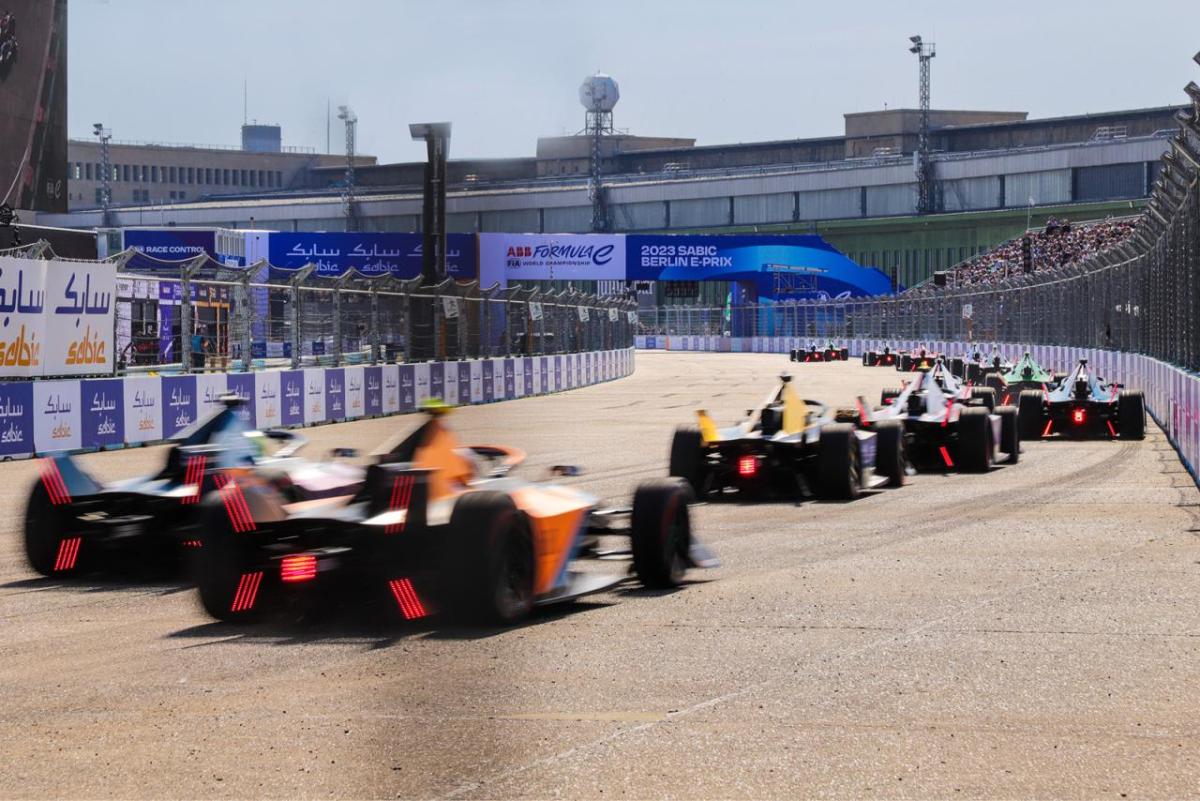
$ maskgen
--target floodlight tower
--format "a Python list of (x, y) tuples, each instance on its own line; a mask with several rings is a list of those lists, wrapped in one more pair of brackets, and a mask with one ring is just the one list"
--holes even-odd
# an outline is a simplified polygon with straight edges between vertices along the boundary
[(586, 111), (584, 134), (591, 137), (589, 176), (589, 195), (592, 207), (591, 231), (596, 232), (608, 231), (607, 211), (602, 184), (602, 138), (614, 134), (612, 111), (619, 98), (619, 87), (614, 79), (601, 72), (586, 78), (580, 88), (579, 93), (580, 100)]
[(919, 86), (920, 120), (916, 171), (919, 191), (918, 198), (918, 214), (932, 213), (935, 209), (935, 190), (933, 169), (930, 157), (929, 125), (930, 101), (930, 62), (936, 55), (936, 45), (932, 43), (925, 43), (920, 35), (910, 36), (911, 46), (908, 50), (919, 58)]
[(357, 224), (355, 212), (355, 158), (357, 117), (353, 110), (347, 105), (340, 105), (338, 119), (345, 123), (345, 149), (347, 162), (345, 177), (345, 186), (342, 196), (343, 211), (347, 231), (357, 231)]
[(111, 203), (111, 189), (110, 184), (111, 172), (109, 144), (111, 139), (111, 130), (104, 127), (103, 123), (94, 123), (93, 128), (93, 134), (99, 139), (101, 147), (101, 195), (102, 225), (107, 226), (108, 222)]

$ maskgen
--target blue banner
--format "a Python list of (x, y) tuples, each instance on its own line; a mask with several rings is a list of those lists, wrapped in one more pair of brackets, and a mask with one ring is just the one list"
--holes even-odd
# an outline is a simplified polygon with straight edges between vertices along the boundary
[(483, 402), (490, 402), (495, 401), (494, 394), (495, 387), (494, 378), (494, 364), (492, 360), (487, 359), (482, 362), (482, 380)]
[(533, 395), (533, 364), (532, 359), (528, 358), (522, 359), (523, 381), (523, 395), (528, 396)]
[(505, 399), (511, 399), (516, 397), (515, 378), (515, 365), (514, 360), (510, 358), (505, 358), (503, 367), (504, 373), (504, 383)]
[(470, 363), (466, 362), (459, 362), (457, 366), (458, 400), (460, 404), (469, 404), (471, 400), (471, 386)]
[(203, 230), (151, 229), (149, 230), (125, 229), (124, 234), (124, 247), (128, 249), (132, 248), (152, 258), (144, 258), (137, 254), (128, 262), (127, 269), (150, 269), (157, 266), (161, 269), (164, 265), (157, 265), (154, 260), (177, 262), (191, 259), (204, 254), (215, 257), (215, 230)]
[(0, 455), (6, 456), (30, 454), (34, 449), (33, 384), (27, 380), (18, 382), (0, 382)]
[(400, 377), (400, 409), (401, 413), (414, 411), (416, 407), (415, 396), (415, 372), (414, 365), (401, 365), (399, 369)]
[(124, 443), (124, 405), (123, 380), (117, 379), (85, 380), (81, 383), (82, 430), (81, 435), (81, 444), (84, 448), (116, 446)]
[(445, 365), (441, 363), (435, 363), (430, 365), (430, 397), (435, 398), (440, 400), (445, 398), (445, 394), (444, 371)]
[(256, 426), (255, 378), (253, 373), (228, 373), (227, 378), (227, 391), (243, 399), (243, 403), (236, 408), (235, 412), (246, 424), (252, 428)]
[(344, 369), (325, 369), (325, 407), (326, 421), (345, 420), (346, 414)]
[(383, 414), (383, 388), (382, 367), (365, 367), (364, 416), (377, 416)]
[(626, 243), (626, 280), (691, 281), (724, 281), (753, 283), (759, 297), (783, 299), (825, 299), (892, 294), (891, 280), (879, 270), (860, 266), (816, 235), (630, 235)]
[(196, 378), (192, 375), (184, 376), (167, 376), (162, 378), (163, 408), (162, 430), (164, 438), (168, 439), (172, 438), (195, 421), (197, 415)]
[[(317, 267), (316, 274), (323, 277), (334, 277), (352, 269), (369, 276), (388, 274), (398, 278), (412, 278), (421, 274), (423, 259), (423, 236), (418, 233), (273, 232), (268, 235), (268, 261), (276, 268), (296, 269), (313, 262)], [(476, 260), (476, 239), (474, 234), (447, 234), (447, 269), (449, 277), (459, 280), (472, 280), (477, 277)]]
[(285, 426), (298, 426), (304, 424), (304, 407), (305, 403), (304, 386), (304, 373), (301, 369), (292, 371), (280, 371), (280, 389), (282, 400), (280, 410), (281, 424)]

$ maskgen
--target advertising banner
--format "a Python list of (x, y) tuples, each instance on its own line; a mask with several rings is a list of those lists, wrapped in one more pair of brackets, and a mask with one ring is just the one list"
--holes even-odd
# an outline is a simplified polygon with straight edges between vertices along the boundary
[(624, 280), (626, 276), (626, 238), (621, 235), (599, 234), (524, 234), (484, 233), (479, 235), (480, 284), (485, 287), (497, 283), (506, 287), (511, 281), (528, 280)]
[[(423, 262), (423, 237), (421, 233), (323, 232), (271, 232), (268, 236), (268, 260), (275, 268), (297, 269), (311, 263), (317, 266), (316, 275), (323, 277), (336, 277), (352, 269), (369, 276), (388, 274), (401, 279), (415, 278), (421, 274)], [(447, 269), (449, 277), (459, 280), (473, 280), (476, 276), (476, 243), (474, 234), (450, 233), (447, 237)]]
[(199, 374), (195, 376), (197, 404), (196, 405), (197, 419), (204, 419), (222, 407), (221, 398), (228, 393), (228, 385), (226, 375), (222, 373), (214, 374)]
[(458, 403), (463, 404), (467, 404), (472, 402), (472, 375), (470, 362), (459, 362), (457, 366), (458, 384)]
[(364, 411), (364, 385), (365, 377), (364, 368), (360, 366), (351, 366), (344, 369), (345, 388), (346, 418), (351, 419), (362, 418)]
[(280, 426), (282, 421), (281, 371), (270, 370), (258, 373), (256, 379), (254, 387), (255, 397), (255, 427), (265, 429)]
[(101, 448), (118, 446), (124, 443), (124, 381), (118, 377), (112, 379), (86, 380), (81, 382), (81, 419), (82, 425), (81, 442), (83, 448)]
[(231, 373), (226, 376), (227, 380), (227, 394), (235, 395), (243, 401), (235, 410), (236, 415), (252, 428), (257, 427), (256, 412), (255, 373)]
[(430, 381), (431, 379), (429, 363), (419, 363), (414, 365), (414, 378), (415, 382), (414, 397), (414, 403), (418, 409), (430, 396)]
[(414, 365), (399, 365), (399, 371), (400, 393), (400, 402), (399, 409), (402, 413), (416, 410), (415, 377)]
[(382, 367), (367, 367), (364, 371), (364, 375), (363, 414), (369, 416), (378, 416), (383, 414), (383, 406)]
[(321, 368), (305, 368), (304, 373), (305, 388), (304, 415), (305, 423), (310, 424), (326, 422), (325, 383), (325, 371)]
[(44, 375), (45, 341), (44, 311), (45, 307), (47, 262), (4, 256), (0, 256), (0, 377), (31, 377)]
[(304, 406), (304, 370), (290, 370), (279, 372), (280, 396), (280, 424), (286, 426), (299, 426), (305, 423)]
[(196, 376), (195, 375), (161, 377), (162, 389), (162, 436), (167, 439), (173, 438), (196, 420), (198, 415)]
[(514, 360), (510, 358), (503, 359), (503, 383), (504, 399), (512, 399), (518, 396), (516, 387), (515, 372), (516, 366)]
[(430, 375), (430, 397), (445, 400), (444, 364), (439, 362), (429, 365)]
[(398, 365), (384, 365), (382, 369), (382, 380), (383, 384), (382, 397), (382, 409), (384, 414), (398, 413), (400, 409), (400, 369)]
[(125, 399), (124, 418), (125, 442), (132, 443), (156, 441), (163, 439), (163, 416), (162, 399), (163, 379), (156, 377), (126, 377), (124, 381), (124, 395)]
[(216, 256), (216, 230), (160, 229), (125, 229), (124, 234), (124, 248), (135, 250), (149, 258), (133, 255), (127, 264), (127, 270), (134, 270), (161, 267), (159, 261), (183, 261), (202, 255)]
[(470, 362), (470, 403), (480, 403), (484, 401), (483, 378), (483, 362), (479, 360), (474, 360)]
[(459, 404), (459, 363), (451, 362), (444, 365), (443, 376), (443, 398), (446, 404), (453, 406)]
[(114, 360), (114, 323), (116, 288), (116, 265), (112, 263), (56, 261), (52, 263), (42, 262), (45, 270), (45, 287), (43, 376), (100, 374), (113, 373)]
[(76, 450), (82, 447), (81, 426), (80, 382), (76, 380), (33, 382), (34, 421), (34, 440), (37, 452), (43, 453), (67, 450)]
[(491, 402), (495, 400), (495, 385), (494, 374), (495, 366), (493, 360), (489, 359), (482, 360), (482, 382), (483, 402)]
[(325, 383), (325, 416), (327, 421), (336, 421), (346, 419), (347, 410), (346, 406), (345, 377), (343, 369), (325, 369), (324, 373)]
[(0, 382), (0, 456), (8, 457), (28, 455), (34, 453), (34, 399), (32, 382)]

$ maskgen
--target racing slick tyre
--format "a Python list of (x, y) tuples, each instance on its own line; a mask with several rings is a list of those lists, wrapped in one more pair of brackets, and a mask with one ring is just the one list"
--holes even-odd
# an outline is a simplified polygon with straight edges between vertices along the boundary
[(849, 355), (848, 348), (842, 348), (838, 351), (840, 360), (844, 361), (848, 361)]
[(790, 362), (794, 362), (798, 361), (798, 351), (795, 349), (790, 349)]
[(671, 588), (681, 584), (688, 565), (690, 534), (689, 504), (694, 498), (689, 485), (676, 479), (655, 479), (639, 485), (634, 494), (631, 523), (631, 541), (634, 570), (642, 584), (649, 588)]
[(965, 365), (964, 381), (971, 383), (978, 383), (981, 377), (981, 368), (979, 364), (972, 362)]
[(907, 354), (901, 354), (897, 362), (897, 370), (901, 372), (908, 372), (912, 370), (912, 357)]
[(1021, 440), (1036, 440), (1042, 437), (1044, 419), (1043, 410), (1043, 393), (1037, 390), (1023, 390), (1020, 394), (1018, 401), (1018, 430)]
[(1118, 401), (1118, 413), (1119, 439), (1142, 440), (1145, 435), (1145, 410), (1144, 397), (1142, 391), (1126, 390), (1121, 390)]
[(993, 388), (987, 387), (973, 387), (971, 391), (971, 400), (982, 400), (989, 413), (994, 412), (996, 405), (996, 392)]
[(882, 420), (874, 425), (876, 436), (876, 449), (875, 470), (876, 474), (888, 478), (888, 487), (900, 487), (906, 482), (907, 458), (903, 424), (898, 420)]
[(26, 556), (30, 566), (40, 575), (66, 577), (77, 572), (79, 568), (79, 553), (82, 538), (71, 531), (74, 518), (68, 507), (54, 504), (44, 481), (39, 480), (34, 485), (29, 497), (26, 508), (24, 538)]
[(949, 369), (951, 374), (959, 378), (962, 378), (964, 374), (964, 361), (960, 358), (952, 358), (949, 363)]
[(986, 472), (991, 468), (993, 451), (992, 432), (989, 410), (981, 407), (968, 407), (963, 409), (958, 421), (958, 464), (961, 471), (968, 472)]
[(1020, 445), (1020, 440), (1018, 424), (1018, 408), (1010, 405), (1002, 405), (995, 408), (995, 412), (1001, 419), (1001, 428), (999, 450), (1007, 455), (1007, 463), (1015, 464), (1019, 461)]
[(876, 351), (865, 351), (862, 357), (862, 362), (863, 366), (875, 366), (877, 360)]
[(256, 568), (255, 549), (251, 534), (237, 532), (232, 519), (220, 495), (215, 492), (202, 502), (200, 535), (201, 545), (196, 560), (196, 581), (201, 603), (205, 611), (217, 620), (242, 623), (252, 622), (261, 616), (261, 585), (266, 577), (261, 569)]
[(834, 423), (823, 427), (820, 432), (816, 482), (819, 497), (825, 500), (851, 500), (858, 497), (861, 487), (861, 465), (857, 439), (854, 425)]
[(1058, 385), (1062, 383), (1069, 375), (1069, 373), (1061, 372), (1052, 372), (1052, 380), (1053, 384)]
[(1006, 383), (1002, 377), (995, 373), (989, 373), (984, 378), (984, 386), (993, 389), (997, 398), (1001, 395), (1006, 387)]
[(684, 479), (690, 486), (697, 497), (703, 494), (706, 481), (706, 473), (703, 440), (699, 430), (693, 427), (677, 427), (673, 436), (669, 462), (669, 476)]
[(881, 406), (889, 406), (904, 390), (900, 388), (888, 388), (881, 391), (881, 398), (880, 402)]
[(511, 625), (525, 618), (533, 608), (535, 562), (532, 536), (527, 522), (509, 495), (500, 492), (481, 491), (464, 494), (455, 502), (451, 515), (442, 573), (446, 581), (446, 608), (455, 618), (467, 622), (497, 625)]

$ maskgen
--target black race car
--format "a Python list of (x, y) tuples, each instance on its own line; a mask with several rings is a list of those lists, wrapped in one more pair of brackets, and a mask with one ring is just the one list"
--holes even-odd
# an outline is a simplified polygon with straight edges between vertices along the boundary
[(886, 347), (881, 351), (877, 351), (873, 350), (865, 351), (862, 357), (862, 365), (871, 367), (882, 366), (894, 367), (898, 365), (899, 355), (891, 350), (890, 347)]
[(789, 354), (791, 362), (802, 362), (806, 363), (813, 362), (847, 361), (849, 354), (847, 348), (839, 348), (834, 343), (830, 342), (821, 350), (814, 344), (807, 349), (792, 349)]
[(1057, 435), (1072, 438), (1094, 437), (1139, 440), (1145, 437), (1146, 417), (1144, 397), (1141, 391), (1125, 390), (1122, 384), (1105, 382), (1094, 373), (1084, 358), (1069, 375), (1054, 386), (1042, 390), (1028, 389), (1021, 391), (1018, 408), (1020, 435), (1023, 440), (1041, 439)]
[(252, 431), (235, 411), (243, 400), (229, 396), (221, 408), (196, 423), (168, 451), (164, 468), (149, 476), (107, 484), (88, 476), (68, 454), (41, 458), (39, 478), (32, 486), (26, 508), (24, 539), (27, 561), (35, 571), (44, 575), (64, 576), (100, 567), (168, 569), (182, 565), (188, 554), (201, 546), (196, 528), (197, 514), (203, 494), (215, 488), (214, 476), (224, 470), (253, 465), (294, 499), (310, 499), (344, 492), (363, 483), (363, 469), (343, 462), (315, 463), (295, 456), (306, 440), (288, 430)]

